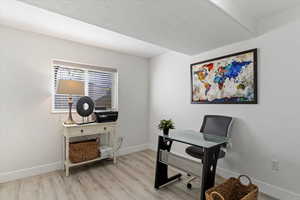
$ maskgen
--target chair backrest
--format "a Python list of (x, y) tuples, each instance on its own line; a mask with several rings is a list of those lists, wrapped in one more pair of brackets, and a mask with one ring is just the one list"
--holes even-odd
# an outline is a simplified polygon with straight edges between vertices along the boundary
[(230, 127), (232, 123), (233, 118), (228, 116), (212, 115), (205, 115), (203, 121), (200, 131), (201, 132), (206, 134), (210, 134), (223, 137), (227, 137), (229, 133)]

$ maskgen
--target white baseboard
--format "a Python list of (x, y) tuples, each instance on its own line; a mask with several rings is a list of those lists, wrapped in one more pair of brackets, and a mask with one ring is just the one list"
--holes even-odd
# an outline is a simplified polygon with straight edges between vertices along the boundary
[(63, 168), (63, 162), (54, 162), (56, 163), (52, 163), (38, 166), (14, 171), (3, 173), (0, 174), (0, 183), (2, 183), (10, 181), (28, 177), (38, 175), (49, 172), (58, 170)]
[[(0, 173), (0, 183), (2, 183), (19, 179), (42, 174), (58, 170), (62, 170), (63, 168), (63, 163), (62, 161), (58, 161), (58, 162), (42, 165), (29, 168), (12, 171), (10, 172)], [(122, 148), (119, 151), (119, 155), (123, 155), (131, 153), (145, 150), (149, 148), (149, 144), (141, 144), (143, 145), (139, 145)]]
[(155, 144), (149, 143), (148, 146), (150, 150), (157, 151), (157, 146)]
[[(266, 194), (277, 199), (282, 200), (300, 200), (300, 194), (298, 194), (288, 190), (270, 184), (256, 179), (252, 177), (251, 178), (253, 183), (257, 185), (262, 193)], [(216, 174), (217, 173), (220, 176), (226, 178), (234, 177), (238, 177), (240, 174), (226, 169), (220, 168), (218, 166)], [(187, 155), (175, 152), (172, 153), (191, 159), (187, 156)], [(154, 145), (150, 144), (149, 143), (149, 148), (152, 150), (156, 151)], [(191, 158), (193, 160), (197, 161), (197, 159), (195, 159)]]
[(149, 149), (149, 144), (147, 143), (145, 144), (138, 145), (126, 147), (125, 148), (121, 148), (119, 151), (119, 155), (124, 155), (136, 152), (141, 151), (148, 149)]

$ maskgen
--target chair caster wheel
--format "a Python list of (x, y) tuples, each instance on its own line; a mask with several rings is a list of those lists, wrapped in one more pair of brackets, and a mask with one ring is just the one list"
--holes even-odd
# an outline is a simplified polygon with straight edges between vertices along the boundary
[(187, 186), (188, 189), (192, 189), (192, 184), (190, 183), (188, 183)]

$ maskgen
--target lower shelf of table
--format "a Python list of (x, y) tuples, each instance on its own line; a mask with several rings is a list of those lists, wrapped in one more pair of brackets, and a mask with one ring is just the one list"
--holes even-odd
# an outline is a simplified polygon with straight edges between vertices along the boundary
[(103, 153), (100, 154), (103, 155), (101, 157), (86, 161), (77, 163), (73, 163), (69, 160), (66, 160), (65, 162), (65, 166), (68, 167), (78, 166), (82, 165), (87, 164), (98, 161), (109, 158), (112, 158), (113, 150), (111, 147), (106, 147), (106, 149), (100, 149), (102, 153), (102, 150), (106, 151), (105, 152), (105, 154)]

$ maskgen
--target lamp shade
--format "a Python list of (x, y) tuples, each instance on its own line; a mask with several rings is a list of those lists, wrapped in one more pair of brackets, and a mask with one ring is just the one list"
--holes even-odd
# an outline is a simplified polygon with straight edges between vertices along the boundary
[(66, 94), (75, 95), (79, 95), (83, 96), (84, 94), (84, 83), (83, 81), (67, 80), (58, 80), (58, 84), (56, 93), (59, 94)]

